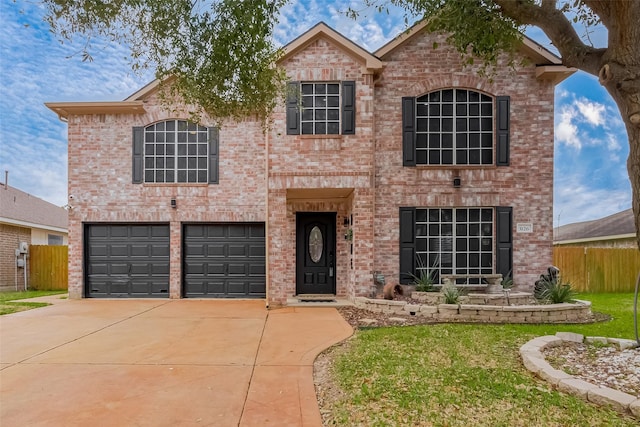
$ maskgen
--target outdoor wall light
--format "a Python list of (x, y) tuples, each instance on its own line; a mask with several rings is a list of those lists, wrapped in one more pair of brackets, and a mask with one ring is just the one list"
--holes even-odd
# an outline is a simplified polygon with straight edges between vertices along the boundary
[(177, 208), (177, 206), (176, 199), (171, 199), (171, 206), (173, 209)]
[(343, 223), (345, 227), (349, 226), (349, 218), (347, 217), (345, 217)]
[(453, 187), (456, 188), (460, 188), (461, 186), (461, 178), (459, 177), (454, 177), (453, 180)]

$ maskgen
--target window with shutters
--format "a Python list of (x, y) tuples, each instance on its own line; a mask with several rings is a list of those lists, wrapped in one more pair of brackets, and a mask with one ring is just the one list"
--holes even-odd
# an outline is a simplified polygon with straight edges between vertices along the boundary
[[(399, 218), (400, 231), (399, 236), (400, 284), (411, 284), (415, 276), (420, 277), (423, 271), (434, 269), (436, 283), (440, 282), (440, 275), (445, 274), (470, 275), (475, 274), (501, 274), (505, 277), (513, 272), (513, 207), (495, 206), (497, 207), (466, 207), (430, 208), (400, 207)], [(480, 279), (469, 279), (468, 284), (478, 284)]]
[[(463, 89), (443, 89), (428, 93), (418, 98), (403, 98), (403, 146), (405, 166), (424, 165), (491, 165), (495, 163), (500, 166), (508, 165), (509, 97), (493, 97), (473, 90)], [(493, 142), (497, 134), (498, 144)]]
[(289, 82), (287, 97), (287, 134), (304, 135), (324, 135), (355, 134), (355, 81), (344, 81), (342, 82)]
[(133, 131), (133, 183), (218, 183), (218, 130), (214, 128), (209, 128), (184, 120), (168, 120), (142, 127), (136, 127)]
[[(443, 274), (493, 274), (494, 244), (494, 212), (492, 208), (417, 208), (415, 212), (415, 238), (416, 276), (420, 277), (422, 270), (434, 270), (436, 281)], [(469, 279), (468, 284), (478, 284), (480, 279)]]

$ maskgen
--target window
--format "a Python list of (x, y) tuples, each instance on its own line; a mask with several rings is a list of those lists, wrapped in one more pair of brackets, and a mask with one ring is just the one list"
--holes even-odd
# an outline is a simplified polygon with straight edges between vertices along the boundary
[[(413, 275), (420, 277), (421, 272), (432, 268), (435, 272), (434, 276), (435, 282), (441, 282), (440, 277), (444, 274), (470, 275), (499, 273), (506, 277), (513, 269), (513, 254), (512, 207), (467, 207), (423, 208), (401, 207), (399, 221), (400, 228), (399, 239), (400, 283), (409, 284), (413, 282)], [(479, 279), (469, 279), (468, 284), (479, 284)]]
[[(441, 89), (416, 98), (403, 98), (403, 162), (404, 166), (427, 165), (490, 165), (507, 166), (509, 162), (509, 97), (498, 97), (494, 98), (476, 91), (464, 89)], [(498, 142), (494, 145), (494, 134)]]
[[(435, 277), (437, 281), (441, 274), (493, 274), (493, 250), (494, 246), (493, 237), (493, 208), (426, 208), (416, 210), (416, 275), (420, 276), (421, 270), (432, 269), (436, 271)], [(479, 279), (469, 279), (469, 284), (479, 283)]]
[(355, 134), (355, 82), (351, 81), (342, 82), (292, 82), (288, 84), (287, 101), (287, 135), (324, 135)]
[(133, 183), (218, 183), (218, 131), (214, 128), (209, 128), (183, 120), (167, 120), (144, 127), (135, 127), (133, 134)]
[(57, 235), (49, 234), (47, 235), (48, 243), (46, 244), (51, 245), (63, 245), (63, 236)]
[(340, 134), (340, 85), (337, 83), (301, 83), (302, 110), (301, 119), (301, 133), (318, 135), (327, 134)]

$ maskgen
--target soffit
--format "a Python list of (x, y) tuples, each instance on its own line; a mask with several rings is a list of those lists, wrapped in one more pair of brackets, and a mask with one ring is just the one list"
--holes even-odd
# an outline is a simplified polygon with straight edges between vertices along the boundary
[(67, 102), (45, 103), (46, 106), (57, 114), (62, 119), (66, 119), (71, 115), (86, 115), (109, 114), (144, 114), (145, 112), (143, 101), (117, 101), (115, 102)]

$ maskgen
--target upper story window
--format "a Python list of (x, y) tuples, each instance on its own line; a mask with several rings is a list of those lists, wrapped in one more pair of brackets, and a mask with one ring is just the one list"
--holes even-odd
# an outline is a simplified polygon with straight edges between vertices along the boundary
[(133, 156), (133, 183), (216, 183), (218, 179), (218, 131), (214, 128), (209, 128), (183, 120), (167, 120), (144, 127), (134, 127)]
[(329, 134), (340, 134), (340, 85), (337, 83), (301, 83), (302, 108), (301, 121), (301, 133), (318, 135)]
[(441, 89), (416, 98), (403, 98), (403, 162), (404, 166), (425, 165), (492, 165), (505, 166), (509, 164), (509, 97), (498, 97), (494, 98), (476, 91), (464, 89)]
[(355, 134), (355, 82), (351, 81), (342, 82), (290, 82), (288, 86), (287, 99), (287, 134), (294, 135), (324, 135)]

